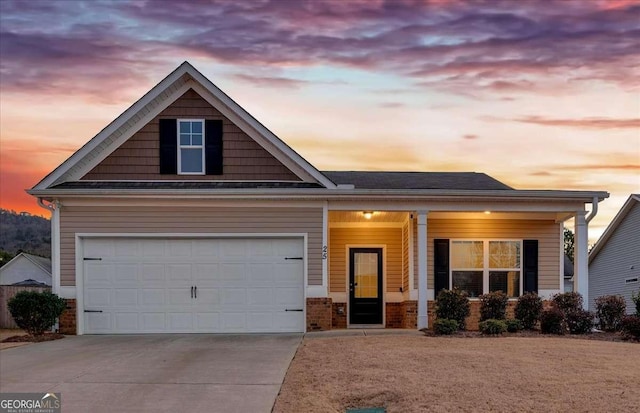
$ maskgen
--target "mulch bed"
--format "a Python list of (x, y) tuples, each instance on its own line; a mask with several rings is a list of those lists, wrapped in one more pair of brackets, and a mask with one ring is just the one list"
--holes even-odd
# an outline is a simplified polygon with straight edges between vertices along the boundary
[[(536, 330), (524, 330), (513, 333), (505, 333), (499, 336), (502, 337), (514, 337), (537, 338), (562, 338), (575, 339), (592, 340), (616, 342), (634, 342), (634, 340), (626, 340), (620, 333), (610, 332), (593, 332), (593, 333), (577, 335), (573, 334), (560, 335), (548, 334), (543, 334)], [(494, 338), (498, 336), (484, 335), (478, 331), (461, 331), (451, 335), (436, 335), (432, 330), (423, 330), (425, 336), (432, 337), (472, 338)]]
[(64, 338), (64, 335), (57, 333), (46, 333), (40, 336), (24, 335), (19, 335), (8, 337), (0, 342), (38, 342), (51, 341)]

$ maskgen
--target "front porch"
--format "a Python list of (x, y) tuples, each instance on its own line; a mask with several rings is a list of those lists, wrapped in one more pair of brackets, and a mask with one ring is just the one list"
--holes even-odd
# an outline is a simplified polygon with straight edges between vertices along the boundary
[[(417, 210), (384, 210), (377, 208), (350, 209), (327, 208), (326, 215), (326, 297), (307, 297), (307, 331), (352, 328), (430, 328), (434, 319), (436, 290), (455, 287), (468, 291), (471, 299), (471, 314), (467, 321), (467, 329), (477, 329), (480, 305), (478, 295), (501, 289), (510, 295), (508, 314), (512, 314), (518, 296), (527, 291), (534, 291), (544, 298), (563, 291), (563, 221), (572, 216), (585, 217), (576, 211), (558, 210), (510, 211), (490, 209), (484, 206), (475, 211), (440, 210), (429, 212)], [(576, 274), (586, 274), (586, 268), (577, 268)], [(582, 282), (584, 277), (575, 277), (576, 282)], [(577, 290), (585, 290), (585, 281)]]

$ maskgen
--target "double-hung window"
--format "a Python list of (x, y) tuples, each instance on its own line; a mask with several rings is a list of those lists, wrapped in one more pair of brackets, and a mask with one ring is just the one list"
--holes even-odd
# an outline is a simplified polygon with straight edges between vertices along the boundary
[(201, 175), (205, 174), (205, 151), (204, 144), (205, 140), (204, 127), (204, 120), (192, 119), (179, 119), (177, 123), (178, 129), (178, 173), (181, 174)]
[(472, 297), (477, 297), (487, 292), (502, 291), (510, 297), (518, 297), (522, 289), (522, 240), (452, 240), (450, 249), (451, 277), (451, 287), (465, 291)]

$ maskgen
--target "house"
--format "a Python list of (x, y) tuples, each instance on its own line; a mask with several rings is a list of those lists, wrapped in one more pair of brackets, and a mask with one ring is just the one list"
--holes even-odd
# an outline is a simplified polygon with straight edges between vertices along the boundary
[(0, 268), (0, 285), (7, 285), (52, 286), (52, 266), (51, 259), (21, 252), (6, 264)]
[(623, 295), (627, 305), (627, 314), (635, 313), (635, 306), (631, 299), (631, 293), (640, 294), (640, 194), (631, 194), (627, 200), (594, 246), (589, 255), (589, 309), (595, 311), (595, 298), (605, 295)]
[[(195, 69), (186, 61), (28, 192), (52, 212), (53, 288), (71, 307), (60, 320), (60, 330), (79, 334), (187, 332), (299, 332), (350, 327), (425, 328), (433, 318), (434, 298), (442, 288), (458, 287), (470, 292), (476, 316), (480, 293), (503, 289), (514, 299), (525, 291), (535, 291), (546, 297), (563, 289), (563, 221), (576, 217), (577, 289), (587, 295), (587, 229), (600, 201), (608, 197), (606, 192), (581, 191), (517, 190), (482, 173), (319, 171)], [(588, 216), (584, 204), (592, 204)]]

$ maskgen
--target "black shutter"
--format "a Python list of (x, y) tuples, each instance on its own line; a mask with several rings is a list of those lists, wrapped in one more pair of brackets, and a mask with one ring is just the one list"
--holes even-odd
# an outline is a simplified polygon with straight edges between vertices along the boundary
[(159, 148), (160, 166), (160, 174), (177, 174), (177, 119), (159, 119), (159, 138), (160, 144)]
[(449, 239), (434, 239), (434, 254), (435, 296), (437, 296), (441, 289), (450, 289), (449, 280)]
[(205, 153), (206, 175), (221, 175), (223, 172), (223, 122), (220, 120), (205, 120)]
[(524, 273), (523, 277), (524, 292), (533, 292), (538, 293), (538, 240), (523, 240), (523, 257), (524, 267), (523, 269)]

